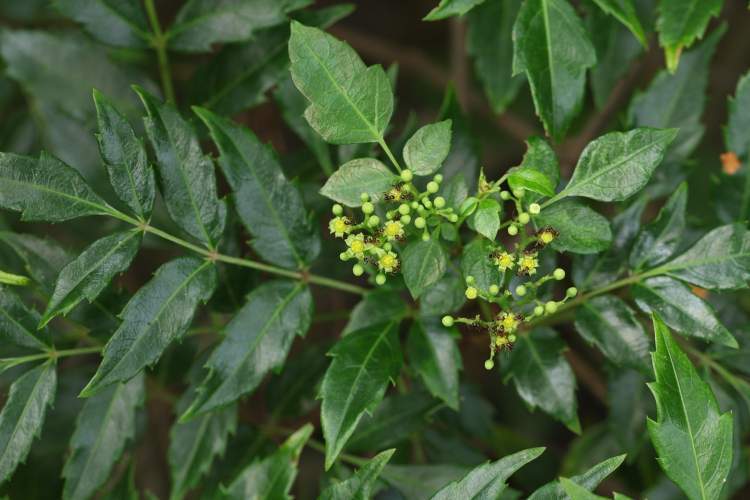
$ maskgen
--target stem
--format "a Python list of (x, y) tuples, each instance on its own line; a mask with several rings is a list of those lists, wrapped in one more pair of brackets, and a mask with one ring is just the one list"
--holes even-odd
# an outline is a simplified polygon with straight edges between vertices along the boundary
[(381, 138), (377, 141), (385, 153), (396, 168), (398, 172), (403, 171), (398, 161), (388, 146), (384, 139)]
[(155, 50), (157, 55), (159, 70), (162, 83), (163, 91), (168, 102), (174, 104), (176, 103), (175, 94), (169, 62), (167, 50), (167, 38), (161, 28), (153, 1), (154, 0), (144, 0), (145, 6), (152, 29), (153, 35), (151, 38), (151, 44)]

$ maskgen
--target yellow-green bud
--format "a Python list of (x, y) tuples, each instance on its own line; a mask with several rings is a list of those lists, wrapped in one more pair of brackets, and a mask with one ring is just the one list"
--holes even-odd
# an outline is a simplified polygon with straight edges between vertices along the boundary
[(426, 188), (429, 193), (436, 193), (439, 189), (439, 185), (436, 181), (431, 181), (427, 184)]
[(429, 232), (425, 231), (422, 235), (422, 241), (428, 241), (430, 240), (430, 236)]
[(471, 286), (466, 289), (465, 294), (466, 298), (470, 300), (473, 300), (477, 298), (478, 294), (478, 290), (474, 287)]
[(517, 226), (514, 225), (510, 225), (507, 230), (507, 232), (510, 236), (514, 236), (518, 234), (519, 231)]
[(517, 338), (518, 337), (514, 334), (509, 334), (507, 338), (510, 343), (512, 343), (516, 342)]
[(436, 174), (433, 178), (434, 181), (438, 183), (441, 183), (443, 180), (443, 175), (441, 174)]
[(543, 306), (539, 305), (534, 308), (534, 315), (539, 316), (540, 316), (545, 313), (544, 312), (545, 308)]
[(525, 189), (523, 188), (517, 188), (512, 191), (514, 197), (519, 198), (519, 199), (524, 197), (525, 193)]
[(522, 296), (526, 295), (527, 291), (526, 287), (523, 285), (518, 285), (515, 290), (517, 296)]
[(400, 222), (405, 225), (408, 225), (411, 221), (411, 216), (409, 215), (402, 215), (400, 218)]
[(447, 316), (447, 315), (442, 318), (442, 324), (446, 327), (450, 327), (454, 325), (454, 318), (451, 316)]
[(553, 272), (553, 278), (559, 281), (564, 279), (566, 275), (566, 274), (565, 270), (561, 268), (556, 268)]
[(391, 220), (392, 219), (394, 218), (396, 212), (394, 211), (387, 211), (386, 214), (387, 219)]
[(339, 254), (339, 257), (341, 261), (345, 261), (349, 260), (350, 257), (348, 253), (347, 252), (343, 252)]
[(411, 208), (416, 210), (416, 209), (420, 208), (419, 203), (416, 201), (412, 201), (410, 204)]
[(338, 204), (334, 204), (332, 207), (332, 213), (337, 216), (341, 215), (343, 212), (343, 208), (342, 206)]
[(454, 223), (458, 221), (458, 215), (456, 214), (451, 214), (448, 218), (450, 222), (452, 222)]
[(364, 273), (364, 269), (362, 265), (358, 264), (355, 264), (352, 269), (353, 274), (358, 277), (362, 275)]
[(362, 204), (362, 212), (367, 215), (372, 214), (374, 211), (374, 205), (370, 202), (366, 202)]
[(501, 199), (504, 200), (509, 200), (510, 198), (510, 192), (504, 190), (499, 193)]
[(413, 173), (408, 169), (404, 169), (400, 174), (401, 179), (405, 182), (410, 182), (413, 178)]
[(383, 249), (387, 251), (391, 251), (392, 249), (392, 244), (389, 242), (387, 242), (383, 244)]
[(545, 304), (545, 310), (548, 314), (552, 314), (556, 312), (558, 307), (557, 303), (553, 301), (550, 301)]
[(371, 227), (377, 226), (380, 222), (380, 218), (376, 215), (373, 215), (368, 218), (368, 225)]
[(499, 286), (495, 284), (492, 285), (491, 284), (488, 290), (491, 295), (497, 295), (499, 292)]
[(381, 285), (385, 284), (386, 280), (386, 276), (383, 274), (378, 274), (375, 279), (377, 285)]
[(438, 209), (444, 208), (446, 204), (446, 200), (443, 197), (439, 196), (435, 198), (433, 202), (435, 207)]
[(423, 206), (428, 209), (432, 208), (432, 202), (428, 199), (430, 198), (425, 198), (422, 201)]
[(486, 370), (492, 370), (494, 367), (494, 361), (490, 359), (489, 359), (485, 361), (484, 366)]
[(417, 217), (414, 221), (414, 226), (419, 229), (423, 229), (426, 225), (426, 220), (422, 217)]
[(404, 203), (404, 204), (399, 205), (398, 210), (398, 212), (402, 215), (406, 215), (410, 213), (410, 209), (411, 210), (409, 205)]
[(518, 219), (519, 223), (524, 225), (530, 222), (530, 215), (527, 213), (523, 212), (518, 215)]
[(536, 203), (531, 203), (529, 206), (529, 211), (532, 215), (536, 215), (540, 213), (541, 209), (540, 205)]
[(578, 291), (576, 287), (571, 287), (566, 290), (566, 295), (568, 298), (572, 298), (576, 296), (578, 293)]
[(360, 200), (363, 202), (369, 201), (369, 194), (365, 192), (364, 192), (360, 194)]
[(468, 275), (465, 279), (465, 283), (468, 285), (471, 285), (475, 283), (475, 279), (472, 275)]

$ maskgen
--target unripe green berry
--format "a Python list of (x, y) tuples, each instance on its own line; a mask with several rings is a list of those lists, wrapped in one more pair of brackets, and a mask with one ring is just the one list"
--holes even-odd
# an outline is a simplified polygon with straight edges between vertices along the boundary
[(417, 209), (421, 207), (419, 207), (419, 203), (417, 201), (413, 201), (410, 203), (410, 207), (413, 209), (417, 210)]
[(444, 316), (442, 319), (442, 324), (446, 327), (450, 327), (454, 325), (454, 318), (451, 316)]
[(438, 209), (442, 209), (446, 205), (446, 201), (443, 197), (439, 196), (435, 198), (433, 202), (435, 207)]
[(422, 201), (423, 206), (428, 209), (432, 208), (432, 202), (428, 199), (430, 198), (425, 198)]
[(534, 315), (539, 316), (541, 316), (544, 312), (544, 307), (540, 305), (539, 305), (534, 308)]
[(526, 295), (527, 291), (526, 287), (523, 285), (518, 285), (515, 290), (517, 296), (522, 296)]
[(576, 296), (578, 293), (578, 291), (576, 287), (571, 287), (566, 290), (566, 295), (568, 298), (572, 298)]
[(430, 235), (426, 230), (422, 235), (422, 241), (426, 241), (425, 242), (430, 240)]
[(436, 181), (431, 181), (427, 184), (426, 188), (429, 193), (436, 193), (439, 189), (439, 185)]
[(451, 214), (448, 218), (450, 222), (452, 222), (454, 223), (458, 221), (458, 215), (456, 214)]
[(394, 217), (396, 212), (394, 211), (387, 211), (386, 214), (387, 219), (392, 220)]
[(350, 258), (347, 252), (341, 252), (339, 255), (340, 260), (342, 261), (346, 261)]
[(548, 314), (552, 314), (556, 312), (558, 307), (557, 303), (553, 301), (550, 301), (545, 304), (545, 310)]
[(509, 334), (507, 338), (510, 343), (512, 343), (516, 342), (517, 338), (518, 337), (514, 334)]
[(364, 269), (362, 265), (358, 264), (355, 264), (352, 269), (353, 274), (358, 277), (362, 275), (364, 273)]
[(413, 178), (413, 174), (410, 169), (406, 169), (402, 171), (400, 175), (401, 179), (405, 182), (410, 182)]
[(426, 225), (426, 220), (422, 217), (417, 217), (414, 221), (414, 226), (419, 229), (423, 229)]
[(410, 213), (411, 209), (409, 205), (407, 204), (400, 204), (398, 208), (398, 212), (402, 215), (406, 215)]
[(470, 300), (473, 300), (477, 298), (478, 294), (478, 290), (474, 287), (471, 286), (466, 289), (465, 294), (466, 298)]
[(408, 225), (411, 221), (411, 216), (409, 215), (402, 215), (400, 218), (400, 222), (405, 225)]
[(381, 285), (385, 284), (386, 280), (386, 276), (383, 274), (378, 274), (375, 279), (377, 285)]
[(521, 188), (517, 188), (512, 191), (513, 192), (513, 196), (520, 199), (521, 198), (523, 198), (525, 194), (525, 189)]
[(374, 205), (370, 202), (366, 202), (362, 204), (362, 212), (367, 215), (372, 214), (374, 211)]
[(519, 223), (524, 225), (530, 222), (530, 215), (527, 213), (523, 212), (518, 215), (518, 219)]
[(506, 201), (510, 199), (510, 193), (507, 191), (504, 190), (499, 193), (501, 199)]
[(566, 275), (566, 274), (565, 270), (561, 268), (556, 268), (553, 272), (553, 278), (559, 281), (564, 279)]
[(392, 244), (389, 242), (387, 242), (383, 244), (383, 249), (386, 251), (391, 251), (392, 249)]
[(332, 207), (332, 213), (337, 216), (341, 215), (343, 212), (343, 208), (342, 206), (338, 204), (334, 204)]
[(475, 279), (472, 275), (468, 275), (465, 279), (465, 283), (468, 285), (471, 285), (475, 283)]
[(489, 359), (485, 361), (484, 366), (486, 370), (492, 370), (494, 367), (494, 361), (490, 359)]
[(540, 205), (536, 203), (531, 203), (529, 206), (529, 211), (532, 215), (536, 215), (540, 213), (541, 209)]
[(436, 174), (433, 178), (434, 181), (438, 183), (441, 183), (443, 180), (443, 175), (441, 174)]
[(491, 284), (488, 290), (491, 295), (497, 295), (499, 292), (499, 286), (495, 284), (492, 285)]
[(514, 236), (518, 234), (519, 231), (517, 226), (514, 225), (510, 225), (507, 230), (507, 232), (510, 236)]
[(374, 227), (378, 225), (380, 223), (380, 219), (377, 215), (373, 215), (368, 218), (368, 224), (370, 227)]
[(360, 200), (363, 202), (369, 201), (369, 194), (365, 192), (364, 192), (360, 194)]
[(421, 216), (424, 217), (427, 213), (427, 211), (421, 206), (420, 205), (417, 209), (417, 213)]

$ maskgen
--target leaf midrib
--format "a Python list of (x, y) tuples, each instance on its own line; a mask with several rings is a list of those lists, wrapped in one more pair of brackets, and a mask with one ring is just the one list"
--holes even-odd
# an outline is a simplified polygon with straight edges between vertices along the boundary
[[(100, 210), (99, 215), (105, 215), (111, 213), (108, 206), (97, 203), (60, 191), (56, 191), (46, 186), (25, 181), (5, 177), (2, 182), (7, 182), (24, 186), (41, 191), (53, 194), (54, 195), (70, 199), (74, 201)], [(27, 211), (24, 208), (22, 212)]]
[(9, 314), (5, 307), (0, 307), (0, 313), (4, 316), (14, 324), (18, 326), (23, 331), (27, 332), (27, 336), (31, 337), (36, 343), (40, 345), (43, 350), (47, 350), (49, 347), (32, 333), (32, 332), (19, 322), (19, 321)]

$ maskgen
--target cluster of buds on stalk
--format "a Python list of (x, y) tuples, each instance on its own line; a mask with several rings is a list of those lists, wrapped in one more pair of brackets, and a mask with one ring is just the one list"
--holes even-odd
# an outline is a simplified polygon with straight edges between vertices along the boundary
[(374, 277), (375, 283), (379, 285), (385, 284), (388, 275), (399, 272), (400, 268), (399, 254), (401, 246), (409, 240), (420, 238), (425, 241), (430, 239), (435, 230), (445, 223), (456, 224), (460, 219), (451, 207), (447, 207), (445, 198), (438, 195), (443, 177), (440, 173), (427, 183), (424, 191), (420, 191), (412, 182), (414, 174), (408, 169), (402, 171), (398, 182), (380, 196), (382, 202), (375, 205), (366, 192), (361, 194), (361, 217), (358, 222), (353, 216), (345, 215), (343, 206), (337, 204), (333, 205), (332, 210), (334, 216), (329, 223), (329, 232), (336, 237), (344, 239), (347, 249), (340, 254), (340, 260), (345, 261), (356, 260), (351, 270), (355, 276), (362, 276), (365, 272)]

